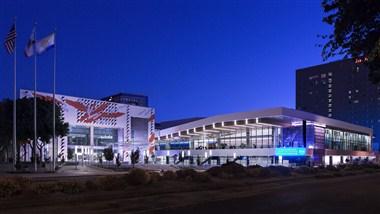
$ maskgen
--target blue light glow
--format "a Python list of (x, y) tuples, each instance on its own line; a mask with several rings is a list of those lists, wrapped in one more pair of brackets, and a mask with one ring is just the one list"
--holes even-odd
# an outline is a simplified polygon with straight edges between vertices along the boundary
[(305, 156), (306, 154), (306, 149), (304, 148), (298, 148), (291, 147), (287, 148), (276, 148), (275, 151), (275, 155), (278, 156)]

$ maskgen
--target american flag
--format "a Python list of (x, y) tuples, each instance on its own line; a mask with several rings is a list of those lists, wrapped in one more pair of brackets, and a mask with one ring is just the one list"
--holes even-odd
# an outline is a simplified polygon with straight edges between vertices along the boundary
[(8, 34), (7, 35), (7, 36), (4, 43), (6, 49), (9, 54), (12, 54), (14, 52), (16, 39), (16, 28), (15, 24), (13, 24)]

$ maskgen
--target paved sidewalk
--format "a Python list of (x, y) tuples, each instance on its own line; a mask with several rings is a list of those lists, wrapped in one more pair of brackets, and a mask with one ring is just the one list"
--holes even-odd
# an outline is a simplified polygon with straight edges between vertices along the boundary
[(126, 172), (116, 172), (112, 170), (99, 168), (97, 167), (91, 167), (84, 165), (85, 166), (77, 165), (79, 166), (69, 165), (65, 165), (54, 173), (50, 172), (30, 173), (6, 173), (0, 174), (0, 177), (4, 177), (21, 176), (32, 178), (45, 178), (64, 177), (68, 177), (89, 176), (95, 176), (110, 175), (123, 174)]

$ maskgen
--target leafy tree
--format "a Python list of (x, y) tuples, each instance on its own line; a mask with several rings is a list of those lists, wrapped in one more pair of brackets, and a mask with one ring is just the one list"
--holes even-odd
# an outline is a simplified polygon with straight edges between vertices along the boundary
[(74, 149), (72, 148), (68, 148), (67, 151), (67, 158), (68, 160), (72, 160), (74, 157)]
[(0, 103), (0, 153), (4, 154), (3, 158), (7, 158), (8, 159), (12, 156), (11, 153), (12, 150), (9, 151), (9, 148), (11, 148), (12, 134), (12, 123), (13, 125), (12, 118), (12, 102), (9, 100), (4, 100), (4, 101)]
[(116, 157), (116, 163), (117, 167), (120, 167), (121, 165), (120, 158), (120, 154), (118, 153)]
[[(34, 147), (32, 141), (34, 138), (34, 112), (33, 114), (34, 103), (33, 99), (29, 98), (17, 99), (17, 159), (20, 160), (20, 146), (25, 148), (28, 143), (32, 149), (34, 155)], [(41, 157), (44, 146), (49, 143), (53, 136), (53, 112), (52, 103), (45, 100), (37, 99), (37, 138), (41, 141), (37, 146)], [(12, 138), (13, 120), (12, 115), (13, 109), (12, 100), (5, 100), (0, 103), (0, 144), (2, 145), (10, 142)], [(68, 124), (64, 122), (61, 107), (56, 104), (56, 135), (61, 137), (67, 135), (68, 131)]]
[(104, 156), (107, 161), (112, 161), (114, 157), (114, 153), (112, 147), (107, 147), (109, 148), (104, 148), (103, 151)]
[(98, 155), (99, 164), (102, 165), (103, 161), (103, 155), (104, 154), (100, 153)]
[(334, 30), (332, 34), (328, 35), (324, 35), (321, 37), (327, 40), (323, 47), (322, 54), (324, 60), (339, 55), (343, 55), (345, 58), (352, 57), (356, 59), (361, 59), (368, 66), (370, 71), (369, 78), (372, 82), (376, 84), (380, 83), (380, 0), (323, 0), (322, 4), (325, 14), (323, 22), (333, 26)]
[(134, 165), (138, 163), (139, 161), (140, 155), (140, 151), (138, 147), (136, 150), (132, 150), (131, 153), (130, 157), (131, 161), (131, 162), (134, 168)]

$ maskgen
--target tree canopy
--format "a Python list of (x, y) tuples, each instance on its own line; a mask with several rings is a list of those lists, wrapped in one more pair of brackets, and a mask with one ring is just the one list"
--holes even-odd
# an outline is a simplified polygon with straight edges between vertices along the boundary
[[(26, 142), (34, 138), (34, 114), (33, 112), (34, 102), (32, 98), (17, 99), (17, 142), (22, 143)], [(37, 99), (37, 135), (40, 140), (46, 143), (53, 137), (53, 112), (52, 103), (48, 101), (40, 99)], [(0, 104), (0, 143), (5, 144), (9, 143), (12, 139), (12, 135), (13, 119), (12, 115), (13, 109), (13, 100), (3, 100)], [(64, 122), (62, 113), (60, 105), (56, 105), (56, 111), (55, 115), (56, 119), (56, 136), (63, 136), (67, 135), (68, 131), (68, 124)]]
[(104, 156), (107, 161), (112, 161), (114, 157), (114, 153), (112, 147), (107, 147), (109, 148), (104, 148), (103, 150)]
[(334, 56), (341, 55), (345, 58), (351, 57), (356, 59), (358, 58), (368, 65), (370, 71), (369, 80), (376, 84), (380, 83), (380, 0), (323, 0), (322, 5), (325, 15), (322, 21), (333, 26), (334, 30), (332, 34), (323, 36), (323, 38), (327, 40), (323, 47), (322, 54), (324, 60)]

